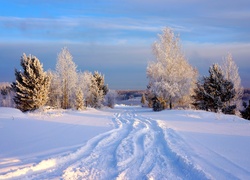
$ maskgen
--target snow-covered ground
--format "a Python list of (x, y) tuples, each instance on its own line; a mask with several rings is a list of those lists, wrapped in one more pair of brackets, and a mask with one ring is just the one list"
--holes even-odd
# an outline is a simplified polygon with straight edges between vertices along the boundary
[(150, 109), (133, 106), (124, 106), (120, 105), (112, 109), (105, 109), (101, 110), (89, 109), (80, 112), (71, 110), (66, 111), (50, 110), (23, 114), (19, 110), (8, 108), (0, 108), (0, 179), (250, 179), (250, 122), (237, 117), (200, 111), (184, 110), (167, 110), (159, 112), (154, 112)]

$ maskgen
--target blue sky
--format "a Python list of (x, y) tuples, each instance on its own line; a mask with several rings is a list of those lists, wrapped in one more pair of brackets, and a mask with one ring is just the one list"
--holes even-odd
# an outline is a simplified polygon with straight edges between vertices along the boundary
[(1, 61), (0, 70), (0, 81), (14, 81), (14, 69), (19, 67), (20, 57), (23, 53), (36, 55), (43, 64), (45, 70), (55, 69), (57, 55), (64, 46), (68, 46), (79, 71), (99, 71), (105, 74), (106, 83), (113, 89), (145, 89), (147, 84), (146, 69), (148, 62), (154, 59), (151, 49), (152, 44), (157, 38), (157, 34), (161, 33), (162, 27), (172, 27), (176, 33), (180, 34), (183, 50), (189, 62), (198, 69), (200, 75), (207, 75), (209, 66), (216, 62), (220, 63), (227, 53), (231, 52), (235, 61), (239, 67), (242, 84), (246, 87), (250, 87), (249, 77), (250, 71), (250, 0), (227, 1), (223, 0), (218, 1), (214, 0), (135, 0), (87, 0), (83, 1), (77, 0), (68, 1), (64, 0), (31, 0), (15, 0), (7, 1), (1, 0), (0, 13), (0, 57)]

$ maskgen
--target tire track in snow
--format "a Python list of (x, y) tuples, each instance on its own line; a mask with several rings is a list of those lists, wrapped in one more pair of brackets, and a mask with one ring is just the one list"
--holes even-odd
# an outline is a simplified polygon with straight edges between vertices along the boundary
[[(147, 179), (151, 178), (156, 179), (208, 179), (205, 174), (205, 173), (198, 169), (193, 165), (188, 162), (176, 153), (171, 149), (166, 141), (164, 136), (164, 132), (162, 128), (158, 126), (157, 122), (151, 119), (138, 115), (134, 113), (134, 120), (138, 121), (146, 127), (135, 133), (131, 133), (133, 138), (138, 140), (134, 140), (136, 149), (138, 149), (137, 154), (131, 157), (135, 157), (134, 160), (131, 160), (132, 163), (123, 166), (128, 167), (124, 169), (121, 168), (119, 177), (122, 179)], [(135, 135), (141, 131), (141, 134)], [(143, 151), (141, 152), (141, 148)]]
[[(217, 153), (206, 146), (197, 141), (195, 141), (197, 147), (198, 145), (200, 149), (202, 149), (203, 154), (205, 151), (206, 157), (201, 156), (197, 153), (193, 152), (191, 156), (194, 158), (201, 160), (201, 162), (205, 163), (207, 171), (216, 171), (217, 173), (217, 177), (215, 178), (224, 179), (225, 177), (228, 179), (235, 179), (233, 180), (240, 179), (246, 179), (246, 177), (249, 177), (250, 172), (241, 167), (240, 167), (236, 164), (220, 154)], [(172, 144), (177, 144), (185, 149), (189, 148), (191, 147), (186, 147), (184, 146), (188, 146), (183, 143), (184, 141), (174, 130), (170, 129), (169, 128), (167, 132), (165, 132), (165, 137), (172, 140), (171, 145), (172, 146), (174, 145)], [(236, 174), (232, 171), (233, 169), (237, 169), (238, 174)], [(217, 164), (223, 164), (224, 168), (221, 166)], [(179, 142), (174, 141), (178, 138)], [(212, 160), (211, 158), (207, 157), (212, 157)], [(226, 166), (227, 168), (224, 167)]]
[(63, 156), (59, 156), (57, 157), (44, 160), (37, 164), (23, 168), (0, 175), (0, 179), (13, 179), (17, 178), (17, 179), (21, 178), (36, 179), (42, 179), (50, 177), (60, 177), (65, 169), (72, 164), (76, 162), (80, 159), (89, 157), (92, 151), (101, 141), (101, 140), (106, 139), (117, 132), (118, 131), (124, 131), (124, 128), (122, 128), (122, 124), (125, 122), (121, 122), (118, 118), (114, 122), (116, 129), (114, 129), (105, 133), (99, 135), (89, 140), (83, 147), (79, 148), (76, 152)]
[(153, 119), (148, 118), (138, 115), (134, 109), (126, 109), (124, 112), (115, 114), (113, 120), (115, 129), (99, 135), (91, 139), (82, 147), (77, 150), (77, 151), (64, 156), (60, 156), (42, 161), (38, 164), (14, 171), (0, 176), (0, 179), (13, 178), (44, 179), (60, 178), (67, 179), (151, 179), (208, 179), (203, 172), (197, 169), (190, 163), (174, 152), (165, 140), (164, 131)]

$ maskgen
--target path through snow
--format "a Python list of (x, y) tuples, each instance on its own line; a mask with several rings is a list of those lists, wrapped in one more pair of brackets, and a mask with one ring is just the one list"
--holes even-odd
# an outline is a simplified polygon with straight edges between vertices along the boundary
[(17, 178), (40, 179), (50, 179), (59, 177), (65, 179), (209, 179), (204, 172), (193, 165), (186, 159), (180, 156), (169, 146), (169, 142), (166, 140), (166, 136), (175, 136), (173, 130), (165, 130), (160, 127), (155, 120), (144, 117), (136, 113), (135, 109), (131, 108), (125, 108), (124, 110), (119, 112), (114, 115), (113, 122), (116, 127), (112, 130), (99, 135), (89, 140), (85, 145), (74, 152), (66, 155), (59, 155), (53, 158), (41, 161), (40, 163), (16, 170), (10, 171), (4, 175), (0, 175), (0, 179)]

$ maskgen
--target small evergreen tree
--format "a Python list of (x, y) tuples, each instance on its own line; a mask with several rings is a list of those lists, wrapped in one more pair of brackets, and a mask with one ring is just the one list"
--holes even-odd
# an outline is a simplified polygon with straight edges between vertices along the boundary
[(142, 106), (145, 106), (146, 102), (146, 98), (144, 93), (143, 93), (141, 98), (141, 102)]
[(84, 108), (84, 99), (82, 90), (79, 88), (76, 92), (76, 100), (75, 105), (77, 110), (83, 110)]
[(250, 120), (250, 99), (248, 105), (244, 111), (241, 111), (242, 118)]
[(152, 98), (152, 106), (154, 111), (160, 111), (166, 109), (166, 102), (163, 98), (155, 96), (155, 97)]
[(193, 97), (195, 101), (193, 104), (197, 109), (201, 109), (203, 110), (217, 112), (220, 110), (224, 113), (232, 114), (236, 106), (230, 105), (228, 103), (230, 100), (234, 98), (235, 94), (235, 90), (232, 82), (228, 80), (223, 76), (222, 71), (219, 65), (218, 64), (214, 64), (214, 65), (210, 67), (209, 72), (210, 75), (207, 77), (203, 77), (203, 79), (197, 83), (197, 86), (195, 90), (194, 89), (195, 94)]
[(17, 108), (24, 112), (30, 110), (34, 110), (42, 106), (46, 103), (48, 99), (50, 79), (43, 70), (42, 64), (40, 62), (35, 56), (31, 56), (31, 55), (27, 57), (24, 53), (21, 59), (21, 65), (23, 69), (23, 72), (15, 70), (16, 81), (14, 82), (13, 82), (12, 86), (16, 93), (14, 99)]
[(104, 76), (96, 71), (93, 75), (91, 80), (90, 93), (89, 103), (91, 107), (98, 108), (100, 108), (104, 99), (104, 98), (108, 91), (108, 89), (107, 85), (104, 84)]
[(102, 91), (104, 97), (108, 92), (108, 86), (104, 84), (104, 75), (103, 75), (100, 73), (96, 71), (95, 71), (93, 75), (95, 81), (96, 81), (99, 91)]

